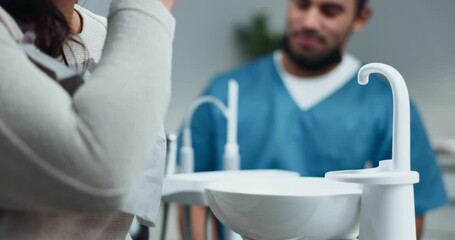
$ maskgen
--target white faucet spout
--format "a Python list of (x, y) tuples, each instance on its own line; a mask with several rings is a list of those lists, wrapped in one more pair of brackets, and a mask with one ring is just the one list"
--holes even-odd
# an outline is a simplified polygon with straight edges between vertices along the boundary
[(393, 95), (393, 135), (392, 158), (394, 167), (394, 171), (410, 171), (410, 106), (409, 95), (406, 84), (401, 74), (394, 68), (388, 65), (380, 63), (372, 63), (364, 66), (358, 71), (358, 80), (359, 84), (364, 85), (368, 84), (370, 74), (379, 73), (385, 76), (390, 83)]
[(371, 169), (367, 169), (330, 172), (326, 173), (326, 177), (334, 180), (358, 183), (363, 183), (363, 190), (361, 204), (361, 218), (359, 239), (364, 240), (416, 240), (414, 200), (413, 184), (419, 182), (419, 173), (410, 170), (410, 105), (409, 96), (406, 85), (403, 78), (399, 72), (393, 68), (387, 65), (379, 63), (372, 63), (364, 66), (359, 70), (358, 77), (359, 84), (366, 85), (371, 74), (379, 73), (385, 76), (389, 82), (392, 90), (393, 98), (393, 139), (392, 160), (386, 160), (380, 161), (379, 167)]

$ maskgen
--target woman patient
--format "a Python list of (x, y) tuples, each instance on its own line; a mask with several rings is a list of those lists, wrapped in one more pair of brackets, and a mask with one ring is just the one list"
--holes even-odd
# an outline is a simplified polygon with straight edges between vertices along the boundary
[[(140, 208), (134, 203), (134, 190), (140, 174), (146, 167), (162, 165), (149, 163), (154, 158), (156, 141), (170, 96), (170, 77), (172, 44), (175, 21), (169, 11), (173, 4), (173, 0), (113, 0), (108, 21), (109, 27), (103, 52), (97, 49), (96, 34), (84, 37), (83, 21), (84, 9), (74, 10), (75, 0), (0, 0), (0, 212), (0, 239), (125, 239), (132, 217)], [(41, 51), (80, 71), (90, 73), (87, 81), (71, 96), (53, 78), (31, 61), (21, 48), (25, 33), (33, 33), (35, 37), (34, 43)], [(155, 188), (155, 197), (159, 199), (161, 184), (160, 177), (161, 169), (154, 169), (156, 174)], [(156, 201), (150, 207), (155, 213), (160, 201)], [(145, 219), (152, 222), (156, 216), (149, 214)], [(100, 62), (95, 69), (92, 64), (98, 57)]]

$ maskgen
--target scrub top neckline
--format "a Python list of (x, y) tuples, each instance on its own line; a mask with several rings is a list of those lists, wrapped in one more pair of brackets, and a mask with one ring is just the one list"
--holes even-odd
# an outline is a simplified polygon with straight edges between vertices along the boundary
[(347, 87), (357, 82), (355, 80), (357, 76), (355, 75), (352, 77), (337, 89), (327, 96), (322, 99), (318, 102), (312, 106), (306, 109), (302, 109), (291, 95), (289, 91), (284, 84), (282, 77), (280, 73), (280, 70), (276, 63), (274, 58), (274, 54), (273, 53), (270, 59), (270, 60), (273, 66), (273, 71), (276, 77), (277, 83), (279, 85), (281, 92), (282, 90), (290, 102), (291, 101), (293, 106), (297, 109), (298, 109), (300, 113), (309, 113), (315, 111), (315, 109), (320, 108), (324, 105), (329, 104), (326, 102), (330, 102), (332, 98), (336, 98), (337, 96), (338, 95), (343, 93)]

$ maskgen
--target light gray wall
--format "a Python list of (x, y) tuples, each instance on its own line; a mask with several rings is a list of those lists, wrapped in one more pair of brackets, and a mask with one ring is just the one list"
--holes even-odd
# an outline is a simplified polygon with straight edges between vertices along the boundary
[(283, 18), (286, 6), (285, 1), (269, 0), (232, 0), (226, 1), (198, 0), (181, 1), (176, 5), (174, 12), (178, 22), (178, 28), (176, 32), (174, 62), (174, 97), (172, 101), (167, 121), (168, 129), (177, 129), (184, 114), (190, 103), (202, 90), (210, 79), (216, 74), (238, 65), (241, 60), (234, 41), (233, 30), (237, 24), (241, 24), (248, 21), (251, 16), (259, 11), (265, 12), (272, 16), (271, 25), (278, 30), (283, 26)]
[[(366, 62), (378, 61), (389, 64), (397, 68), (404, 76), (412, 95), (418, 104), (432, 137), (455, 137), (455, 94), (452, 93), (455, 88), (455, 49), (454, 45), (455, 41), (455, 16), (452, 12), (455, 8), (455, 0), (408, 0), (392, 1), (370, 0), (374, 9), (374, 16), (364, 31), (352, 37), (349, 50)], [(233, 29), (237, 24), (246, 22), (253, 14), (261, 11), (269, 14), (273, 28), (282, 32), (284, 25), (285, 10), (287, 1), (279, 0), (178, 0), (173, 11), (178, 22), (174, 47), (173, 96), (166, 123), (168, 129), (177, 129), (184, 113), (192, 99), (198, 95), (213, 75), (239, 64), (240, 59), (233, 37)], [(87, 0), (86, 7), (102, 14), (107, 13), (107, 0)]]
[(402, 74), (407, 82), (411, 96), (414, 98), (420, 109), (432, 138), (455, 138), (455, 78), (455, 45), (455, 16), (453, 12), (455, 8), (455, 0), (406, 0), (392, 1), (370, 0), (375, 12), (372, 20), (364, 31), (352, 39), (350, 48), (353, 53), (366, 61), (377, 61), (389, 64), (397, 68)]
[(111, 0), (78, 0), (78, 4), (98, 14), (105, 16), (107, 16), (109, 8), (109, 3), (110, 5)]
[[(235, 45), (232, 33), (235, 26), (248, 21), (250, 16), (260, 11), (266, 13), (273, 18), (269, 22), (279, 32), (284, 24), (286, 2), (274, 0), (231, 0), (227, 1), (215, 0), (178, 0), (173, 10), (177, 23), (174, 47), (173, 88), (173, 95), (166, 123), (167, 129), (174, 130), (178, 129), (182, 118), (191, 101), (201, 92), (209, 80), (215, 74), (228, 69), (237, 65), (241, 60)], [(84, 6), (102, 15), (107, 15), (109, 0), (87, 0)], [(79, 0), (82, 4), (84, 0)]]

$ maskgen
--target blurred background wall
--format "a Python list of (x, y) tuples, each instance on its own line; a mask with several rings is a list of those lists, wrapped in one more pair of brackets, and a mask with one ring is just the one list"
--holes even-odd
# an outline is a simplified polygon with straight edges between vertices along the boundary
[[(432, 139), (455, 138), (455, 14), (455, 0), (406, 0), (394, 1), (370, 0), (374, 13), (372, 19), (363, 32), (353, 36), (348, 50), (365, 62), (383, 62), (396, 67), (403, 75), (408, 85), (410, 93), (418, 105)], [(272, 31), (282, 32), (284, 28), (287, 0), (178, 0), (173, 12), (177, 20), (177, 26), (174, 45), (173, 90), (172, 102), (167, 116), (166, 125), (167, 130), (177, 130), (183, 116), (191, 101), (199, 94), (214, 75), (238, 65), (243, 61), (234, 34), (235, 26), (248, 23), (256, 13), (265, 13), (269, 18)], [(428, 219), (426, 239), (454, 239), (453, 221), (455, 217), (455, 208), (451, 207), (436, 212)], [(448, 156), (439, 156), (444, 169), (447, 186), (451, 195), (455, 197), (455, 158)], [(108, 11), (109, 0), (87, 0), (84, 6), (99, 14), (106, 15)], [(170, 239), (177, 239), (175, 226), (170, 232)], [(79, 2), (84, 5), (84, 0)]]

